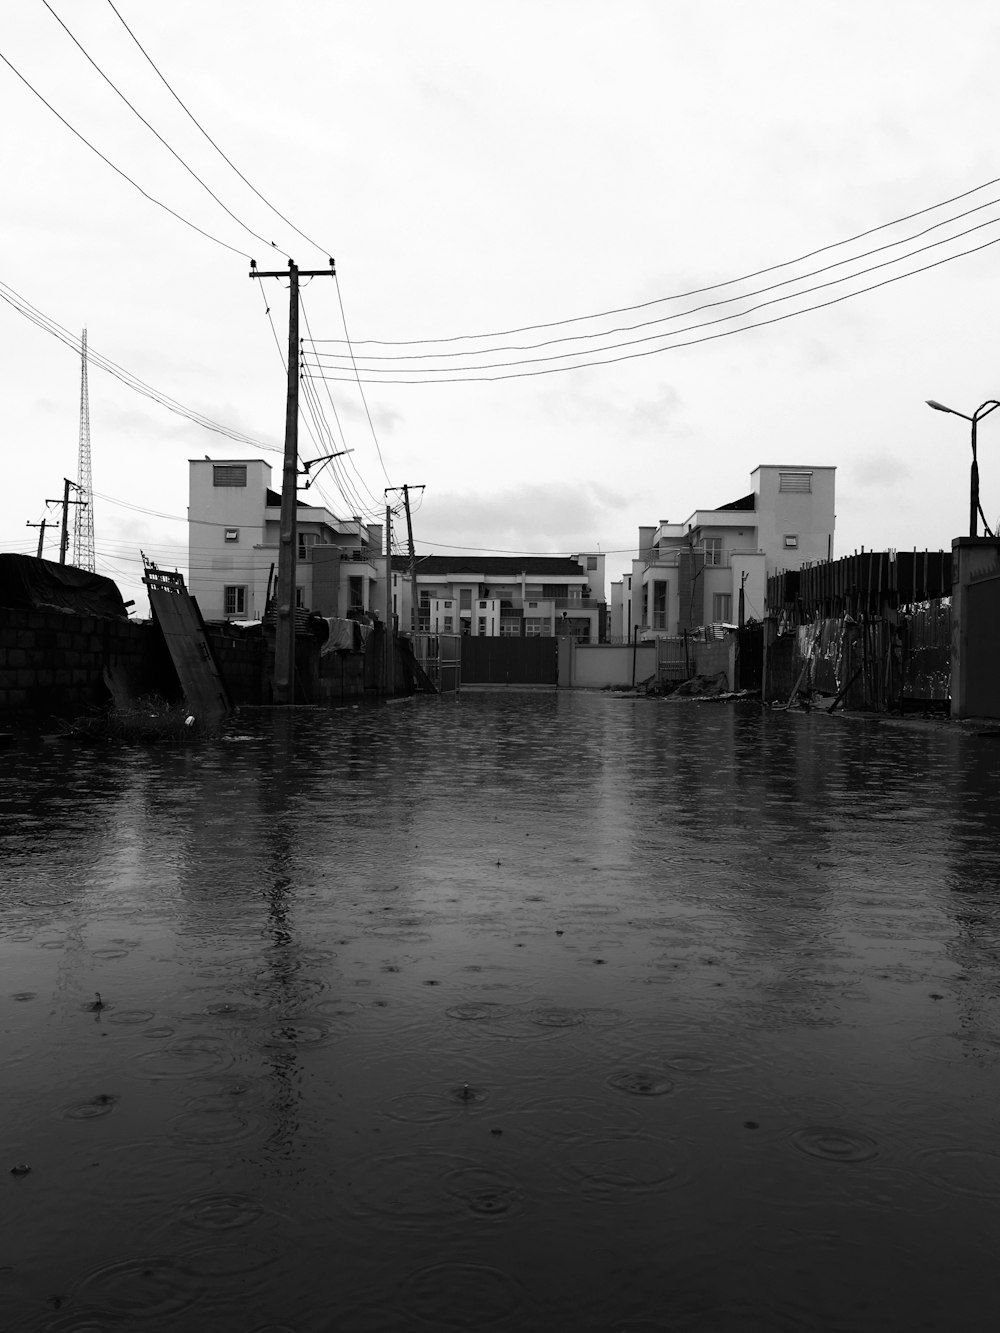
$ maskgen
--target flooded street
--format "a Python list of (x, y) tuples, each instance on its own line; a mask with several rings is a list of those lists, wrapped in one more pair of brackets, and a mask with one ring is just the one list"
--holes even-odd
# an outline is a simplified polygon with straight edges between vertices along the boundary
[(389, 1333), (436, 1329), (560, 1331), (942, 1330), (994, 1328), (1000, 1320), (994, 1269), (1000, 1186), (1000, 743), (938, 723), (899, 728), (849, 719), (596, 695), (474, 694), (367, 709), (245, 712), (221, 741), (193, 750), (77, 748), (61, 741), (5, 752), (0, 781), (0, 1191), (0, 1324), (5, 1330)]

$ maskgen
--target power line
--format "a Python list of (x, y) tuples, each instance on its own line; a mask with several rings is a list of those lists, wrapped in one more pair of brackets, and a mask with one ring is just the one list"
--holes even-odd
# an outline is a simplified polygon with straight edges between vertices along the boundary
[[(827, 243), (803, 254), (720, 282), (634, 304), (562, 319), (481, 333), (461, 334), (442, 338), (400, 339), (385, 340), (375, 339), (354, 339), (355, 348), (370, 345), (395, 346), (433, 345), (457, 341), (499, 337), (560, 327), (570, 324), (625, 314), (664, 303), (699, 296), (734, 284), (746, 282), (803, 262), (834, 249), (842, 247), (952, 204), (1000, 183), (997, 176), (958, 194), (834, 242)], [(332, 339), (327, 341), (338, 342), (343, 340)]]
[[(916, 233), (789, 278), (715, 301), (706, 302), (673, 314), (592, 332), (573, 334), (521, 344), (505, 344), (485, 348), (389, 355), (367, 354), (361, 358), (367, 369), (378, 370), (367, 364), (376, 361), (399, 362), (413, 360), (444, 360), (510, 351), (529, 351), (566, 343), (608, 338), (617, 333), (630, 332), (688, 317), (703, 311), (747, 300), (805, 280), (911, 242), (971, 215), (1000, 203), (1000, 198), (995, 198), (973, 208), (935, 223)], [(348, 353), (317, 351), (316, 356), (322, 359), (346, 359)], [(969, 232), (965, 231), (941, 240), (936, 244), (945, 244)], [(314, 345), (336, 343), (338, 339), (312, 340)], [(918, 249), (889, 262), (896, 262), (922, 251)], [(979, 225), (983, 227), (996, 224), (1000, 219), (993, 218)], [(583, 354), (570, 351), (565, 356)], [(681, 298), (662, 298), (668, 301)]]
[[(236, 442), (267, 452), (281, 452), (281, 446), (268, 443), (208, 418), (142, 381), (125, 369), (88, 346), (88, 364), (96, 366), (117, 379), (127, 387), (178, 415), (205, 429), (224, 436)], [(0, 281), (0, 299), (39, 328), (55, 337), (79, 355), (82, 349), (80, 339), (34, 306), (7, 284)]]
[[(862, 276), (920, 254), (987, 227), (1000, 224), (1000, 218), (993, 218), (946, 238), (941, 239), (893, 258), (837, 278), (773, 298), (737, 312), (683, 327), (679, 329), (611, 343), (597, 350), (604, 351), (630, 347), (706, 327), (732, 319), (741, 318), (775, 304), (798, 299), (811, 293), (852, 281)], [(530, 358), (481, 364), (469, 368), (478, 370), (540, 363), (588, 355), (585, 349)], [(385, 370), (375, 367), (366, 367), (366, 373), (378, 374), (397, 373), (394, 368)], [(424, 369), (426, 374), (447, 374), (452, 368), (430, 368)], [(734, 301), (745, 301), (758, 293), (748, 293), (719, 304), (730, 304)], [(682, 318), (706, 307), (699, 307), (668, 319)]]
[(126, 22), (112, 1), (108, 0), (110, 7), (153, 70), (174, 99), (196, 127), (236, 174), (261, 201), (297, 234), (325, 255), (330, 254), (330, 249), (321, 247), (303, 232), (261, 194), (225, 153), (188, 108), (154, 62), (131, 28)]
[[(893, 276), (854, 291), (845, 293), (831, 299), (740, 327), (677, 342), (659, 347), (630, 352), (623, 355), (585, 361), (566, 366), (548, 366), (543, 370), (519, 371), (497, 375), (466, 374), (437, 379), (365, 379), (365, 383), (404, 385), (466, 383), (526, 378), (547, 374), (560, 373), (622, 362), (645, 357), (679, 349), (766, 327), (807, 313), (826, 308), (861, 295), (895, 283), (990, 247), (1000, 242), (1000, 237), (935, 261), (904, 273)], [(350, 376), (323, 373), (317, 377), (336, 382), (350, 381)], [(861, 275), (853, 274), (809, 290), (818, 290), (822, 287), (836, 285)], [(710, 321), (692, 327), (707, 327), (734, 317), (727, 316), (722, 319)], [(761, 309), (768, 305), (776, 304), (777, 300), (790, 299), (786, 297), (763, 303), (754, 309)], [(563, 357), (538, 358), (544, 360), (565, 359), (569, 354), (563, 354)], [(486, 369), (491, 367), (469, 367), (468, 370)], [(674, 334), (662, 334), (661, 338), (672, 337)], [(634, 341), (621, 346), (635, 346)], [(372, 374), (372, 370), (365, 370), (365, 375)], [(524, 363), (498, 363), (514, 365)], [(899, 259), (887, 262), (900, 262)], [(318, 365), (316, 370), (323, 370)], [(879, 268), (885, 264), (873, 267)]]
[[(380, 501), (367, 484), (350, 455), (348, 459), (361, 484), (367, 492), (376, 512), (380, 512)], [(346, 446), (346, 436), (331, 391), (327, 385), (326, 392), (340, 436)], [(312, 333), (305, 302), (301, 300), (302, 315), (309, 341), (312, 342)], [(334, 459), (333, 464), (339, 477), (343, 471), (343, 476), (346, 481), (346, 466), (341, 469), (337, 468), (340, 460)], [(308, 378), (303, 378), (304, 385), (309, 383)], [(378, 450), (378, 443), (376, 438), (376, 447)], [(374, 428), (371, 429), (374, 437)]]
[(52, 105), (20, 72), (1, 51), (0, 58), (37, 98), (82, 142), (115, 172), (136, 189), (144, 197), (196, 232), (233, 253), (240, 255), (248, 260), (251, 256), (204, 230), (146, 191), (131, 177), (118, 167), (56, 110)]
[(392, 484), (386, 469), (365, 394), (362, 385), (362, 381), (354, 360), (354, 355), (347, 326), (339, 279), (335, 276), (334, 280), (337, 293), (343, 327), (354, 370), (354, 377), (357, 384), (378, 456), (386, 481)]
[(47, 0), (42, 0), (43, 5), (60, 25), (94, 69), (125, 104), (188, 173), (233, 220), (254, 238), (288, 256), (274, 241), (270, 241), (255, 231), (232, 211), (207, 184), (173, 148), (116, 85), (94, 60)]

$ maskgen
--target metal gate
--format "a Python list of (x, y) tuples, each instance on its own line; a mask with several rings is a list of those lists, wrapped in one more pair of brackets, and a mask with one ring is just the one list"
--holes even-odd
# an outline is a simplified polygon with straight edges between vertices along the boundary
[(657, 685), (661, 686), (667, 683), (684, 681), (690, 677), (689, 657), (686, 639), (658, 637), (656, 641), (657, 649)]
[(528, 638), (477, 636), (462, 636), (462, 684), (519, 685), (557, 685), (557, 640), (553, 638)]
[(762, 682), (763, 644), (763, 624), (742, 626), (738, 631), (735, 688), (741, 690), (761, 691)]

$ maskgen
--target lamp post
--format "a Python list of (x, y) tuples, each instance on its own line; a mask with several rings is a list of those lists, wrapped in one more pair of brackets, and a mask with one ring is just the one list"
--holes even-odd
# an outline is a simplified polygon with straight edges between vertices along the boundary
[(977, 537), (977, 517), (980, 512), (979, 495), (979, 476), (977, 456), (977, 423), (994, 410), (1000, 407), (1000, 400), (987, 400), (979, 406), (971, 416), (951, 408), (935, 400), (926, 400), (928, 406), (935, 410), (959, 416), (971, 423), (971, 447), (972, 453), (970, 495), (970, 537)]

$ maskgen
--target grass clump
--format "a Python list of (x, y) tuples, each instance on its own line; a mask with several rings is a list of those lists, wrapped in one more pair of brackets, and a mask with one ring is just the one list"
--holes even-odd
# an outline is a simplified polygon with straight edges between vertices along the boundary
[(153, 744), (180, 746), (193, 744), (218, 734), (218, 726), (205, 726), (190, 710), (186, 702), (171, 703), (156, 695), (147, 695), (124, 704), (113, 704), (106, 708), (64, 724), (64, 730), (70, 735), (100, 743)]

